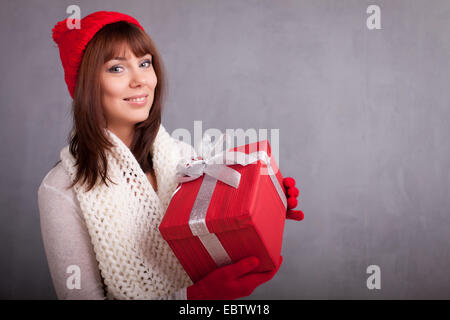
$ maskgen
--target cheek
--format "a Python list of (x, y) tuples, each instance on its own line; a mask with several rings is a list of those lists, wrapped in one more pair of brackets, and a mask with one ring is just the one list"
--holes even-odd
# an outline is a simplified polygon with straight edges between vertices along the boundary
[(104, 93), (105, 98), (110, 99), (122, 98), (125, 93), (127, 89), (127, 81), (123, 81), (126, 79), (112, 78), (110, 79), (105, 79), (105, 81), (103, 81), (103, 85)]
[(121, 111), (124, 107), (120, 104), (122, 99), (126, 93), (127, 85), (124, 81), (119, 81), (122, 79), (115, 79), (111, 78), (109, 79), (104, 79), (102, 83), (103, 91), (103, 105), (106, 117), (110, 119), (115, 118), (121, 115)]
[(157, 84), (157, 77), (155, 72), (153, 68), (151, 73), (150, 71), (148, 78), (147, 77), (147, 82), (148, 82), (150, 87), (155, 88)]

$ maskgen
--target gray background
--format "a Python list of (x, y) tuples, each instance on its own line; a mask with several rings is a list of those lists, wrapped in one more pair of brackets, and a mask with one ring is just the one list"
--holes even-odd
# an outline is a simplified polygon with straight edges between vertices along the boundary
[[(9, 1), (1, 1), (0, 28), (2, 47), (1, 71), (1, 176), (0, 297), (10, 299), (51, 299), (55, 296), (41, 239), (37, 201), (37, 189), (43, 178), (57, 160), (71, 127), (70, 103), (57, 48), (51, 38), (51, 29), (56, 22), (67, 17), (66, 6), (74, 4), (80, 5), (82, 17), (97, 10), (120, 11), (136, 17), (154, 40), (162, 55), (168, 72), (169, 90), (163, 122), (170, 133), (177, 128), (193, 129), (193, 120), (203, 120), (203, 128), (280, 128), (280, 164), (283, 174), (297, 178), (301, 193), (300, 207), (307, 217), (301, 222), (287, 221), (283, 248), (284, 264), (273, 280), (256, 289), (250, 299), (353, 299), (450, 298), (449, 142), (450, 130), (449, 121), (450, 1), (299, 1), (211, 1), (137, 1)], [(382, 30), (368, 30), (366, 8), (371, 4), (380, 5)], [(368, 290), (366, 268), (373, 264), (381, 267), (381, 290)]]

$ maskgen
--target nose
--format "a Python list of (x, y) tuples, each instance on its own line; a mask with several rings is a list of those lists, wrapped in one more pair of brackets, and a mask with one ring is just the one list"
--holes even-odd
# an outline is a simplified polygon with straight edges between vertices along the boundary
[(146, 77), (142, 71), (140, 70), (134, 70), (131, 72), (130, 87), (132, 87), (133, 88), (147, 85), (147, 81)]

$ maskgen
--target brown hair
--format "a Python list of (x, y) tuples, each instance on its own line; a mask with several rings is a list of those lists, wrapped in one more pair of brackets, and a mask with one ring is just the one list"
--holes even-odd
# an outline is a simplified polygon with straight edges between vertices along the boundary
[(124, 48), (124, 44), (128, 45), (135, 56), (140, 57), (148, 53), (152, 54), (152, 62), (157, 78), (153, 104), (147, 119), (135, 125), (134, 135), (130, 149), (145, 173), (153, 167), (152, 156), (150, 150), (161, 124), (162, 100), (165, 93), (165, 80), (163, 63), (157, 49), (150, 37), (138, 27), (133, 24), (124, 21), (109, 24), (99, 30), (89, 42), (85, 50), (79, 71), (72, 105), (73, 111), (73, 128), (69, 136), (70, 152), (76, 160), (77, 172), (75, 179), (69, 189), (82, 179), (82, 184), (87, 183), (87, 191), (92, 190), (100, 176), (102, 182), (108, 185), (106, 180), (113, 182), (107, 175), (108, 167), (106, 155), (106, 151), (114, 147), (105, 134), (106, 121), (103, 112), (102, 100), (103, 92), (100, 82), (100, 71), (104, 64), (115, 56), (120, 48)]

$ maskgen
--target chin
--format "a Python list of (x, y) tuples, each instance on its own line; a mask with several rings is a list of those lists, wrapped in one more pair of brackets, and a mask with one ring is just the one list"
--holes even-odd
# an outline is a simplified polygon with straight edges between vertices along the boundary
[(128, 115), (130, 122), (137, 123), (145, 121), (148, 118), (150, 110), (149, 107), (147, 110), (147, 108), (144, 110), (132, 110)]

